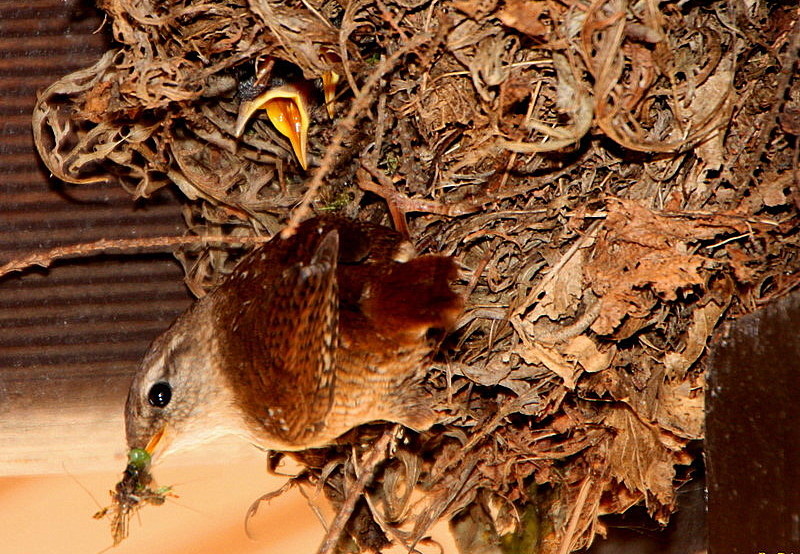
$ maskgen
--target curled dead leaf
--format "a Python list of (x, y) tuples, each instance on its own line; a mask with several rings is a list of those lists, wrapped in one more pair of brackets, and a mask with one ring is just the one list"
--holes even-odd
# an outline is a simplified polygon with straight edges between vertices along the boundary
[(730, 304), (733, 293), (733, 283), (727, 276), (714, 282), (709, 292), (705, 297), (703, 302), (695, 308), (692, 314), (692, 320), (683, 338), (684, 348), (681, 352), (668, 352), (664, 355), (663, 362), (666, 367), (668, 379), (684, 380), (688, 371), (698, 359), (705, 349), (706, 345), (723, 314)]

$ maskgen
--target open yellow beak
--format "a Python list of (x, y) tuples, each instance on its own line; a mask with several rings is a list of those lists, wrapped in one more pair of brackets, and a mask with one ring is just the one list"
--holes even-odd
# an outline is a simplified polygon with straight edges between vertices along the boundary
[(324, 99), (327, 112), (330, 118), (333, 119), (335, 115), (335, 105), (334, 101), (336, 94), (337, 85), (340, 79), (340, 75), (333, 71), (325, 71), (322, 76)]
[[(336, 94), (336, 89), (341, 77), (339, 74), (332, 70), (328, 70), (322, 73), (323, 90), (326, 109), (330, 118), (333, 119), (335, 115), (335, 105), (334, 101)], [(320, 55), (331, 64), (341, 63), (341, 58), (336, 50), (331, 48), (323, 48)]]
[(289, 84), (271, 89), (251, 100), (244, 101), (240, 106), (235, 129), (235, 135), (240, 137), (248, 121), (257, 110), (263, 107), (276, 130), (288, 138), (299, 162), (303, 169), (307, 169), (307, 143), (309, 124), (308, 101), (308, 94), (302, 87), (294, 84)]

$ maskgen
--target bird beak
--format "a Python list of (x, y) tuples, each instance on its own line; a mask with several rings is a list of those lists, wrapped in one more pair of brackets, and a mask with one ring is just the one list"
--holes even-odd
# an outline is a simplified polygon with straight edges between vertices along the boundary
[[(322, 77), (324, 98), (327, 111), (330, 118), (333, 119), (335, 115), (335, 105), (334, 101), (336, 94), (336, 89), (341, 76), (331, 69), (323, 72)], [(324, 48), (321, 53), (322, 57), (328, 61), (331, 65), (341, 63), (341, 58), (335, 49), (328, 48)]]
[(166, 426), (158, 431), (149, 441), (144, 450), (152, 457), (153, 457), (157, 447), (163, 437), (165, 432)]
[(333, 71), (325, 71), (322, 76), (324, 99), (327, 112), (330, 118), (333, 119), (335, 115), (335, 105), (334, 100), (335, 98), (337, 85), (340, 79), (340, 75)]
[(235, 129), (235, 136), (240, 137), (247, 122), (257, 110), (263, 108), (274, 126), (279, 132), (288, 138), (292, 145), (295, 154), (302, 168), (307, 169), (307, 141), (309, 125), (308, 100), (308, 92), (299, 84), (288, 84), (267, 91), (255, 98), (241, 103)]

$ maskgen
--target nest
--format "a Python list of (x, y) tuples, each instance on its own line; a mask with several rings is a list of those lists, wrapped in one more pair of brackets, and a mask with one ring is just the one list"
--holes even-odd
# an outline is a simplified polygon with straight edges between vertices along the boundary
[[(323, 211), (406, 227), (419, 249), (453, 254), (462, 262), (467, 311), (427, 378), (444, 423), (417, 437), (374, 426), (355, 430), (345, 445), (297, 455), (306, 468), (292, 482), (319, 485), (342, 511), (325, 548), (346, 551), (377, 549), (389, 542), (418, 545), (434, 522), (449, 519), (462, 550), (568, 552), (587, 547), (604, 529), (602, 517), (641, 504), (662, 524), (674, 509), (676, 488), (689, 477), (690, 445), (703, 437), (706, 344), (718, 325), (786, 293), (798, 284), (798, 147), (800, 92), (796, 78), (800, 33), (797, 10), (787, 4), (535, 0), (417, 0), (187, 1), (104, 0), (117, 46), (91, 67), (64, 77), (41, 94), (34, 116), (35, 140), (52, 174), (71, 184), (113, 179), (140, 198), (173, 184), (185, 195), (185, 218), (192, 234), (237, 237), (273, 234), (286, 223)], [(262, 116), (238, 139), (234, 132), (243, 86), (265, 59), (276, 60), (313, 82), (329, 71), (342, 76), (332, 119), (321, 103), (311, 109), (308, 174), (299, 167), (289, 144)], [(214, 243), (179, 250), (191, 289), (200, 296), (228, 270), (243, 251)]]

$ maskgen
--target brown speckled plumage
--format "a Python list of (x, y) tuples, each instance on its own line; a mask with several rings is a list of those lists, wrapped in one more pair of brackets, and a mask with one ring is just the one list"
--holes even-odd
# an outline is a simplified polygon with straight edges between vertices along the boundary
[[(397, 233), (385, 227), (335, 218), (315, 218), (302, 224), (295, 235), (286, 240), (274, 239), (245, 257), (226, 280), (179, 319), (152, 347), (132, 385), (126, 413), (130, 448), (142, 448), (165, 427), (165, 450), (198, 444), (222, 434), (237, 433), (263, 448), (295, 450), (325, 445), (356, 425), (377, 420), (395, 421), (417, 429), (427, 428), (435, 421), (427, 396), (419, 384), (433, 347), (427, 331), (450, 328), (462, 308), (462, 300), (449, 287), (457, 272), (452, 258), (436, 255), (413, 257), (413, 249)], [(148, 406), (148, 391), (158, 382), (169, 382), (174, 397), (166, 407)]]

